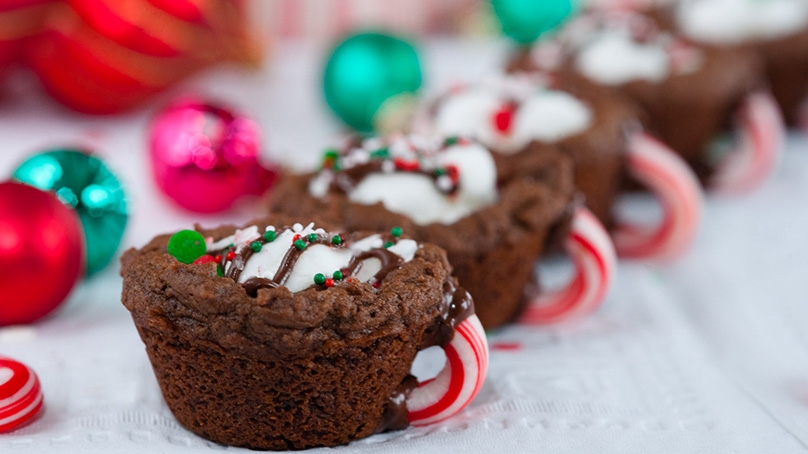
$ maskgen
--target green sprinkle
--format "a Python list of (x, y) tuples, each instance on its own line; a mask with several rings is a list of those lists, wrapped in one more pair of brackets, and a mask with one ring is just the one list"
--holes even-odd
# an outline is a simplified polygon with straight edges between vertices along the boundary
[(316, 275), (315, 273), (313, 280), (316, 285), (324, 285), (326, 281), (326, 279), (325, 275), (321, 273), (317, 273)]
[(450, 146), (455, 145), (458, 141), (458, 137), (454, 136), (453, 136), (445, 139), (444, 144), (444, 146)]
[(388, 241), (384, 243), (384, 248), (389, 248), (393, 246), (395, 244), (391, 241)]
[(305, 249), (306, 247), (306, 243), (301, 239), (297, 239), (299, 240), (294, 241), (294, 247), (301, 251)]
[(253, 252), (260, 252), (262, 248), (262, 243), (259, 241), (253, 241), (250, 246)]
[(325, 151), (322, 160), (322, 167), (327, 168), (331, 168), (335, 170), (339, 170), (339, 152), (335, 149), (329, 149)]
[(267, 242), (273, 242), (277, 237), (277, 233), (274, 231), (266, 231), (263, 236), (264, 240)]
[(337, 270), (333, 272), (332, 276), (334, 280), (342, 280), (344, 277), (343, 273), (339, 270)]
[(403, 233), (403, 229), (400, 227), (396, 226), (391, 229), (391, 235), (396, 238), (397, 238), (401, 237)]
[(206, 254), (206, 249), (205, 238), (198, 232), (191, 230), (183, 230), (172, 235), (167, 245), (167, 252), (181, 262), (186, 264), (190, 264), (200, 257)]
[(318, 238), (317, 234), (313, 233), (312, 233), (308, 235), (307, 238), (310, 243), (313, 243), (317, 241), (318, 239)]
[(339, 236), (341, 235), (334, 235), (331, 240), (331, 243), (335, 245), (340, 245), (342, 242), (342, 238)]
[(447, 174), (445, 173), (447, 173), (445, 169), (440, 167), (434, 169), (434, 174), (437, 176), (442, 176)]
[(389, 157), (389, 149), (387, 148), (382, 148), (374, 151), (370, 153), (370, 157), (380, 159)]
[(221, 265), (217, 265), (217, 276), (221, 277), (225, 275), (224, 274), (223, 268)]

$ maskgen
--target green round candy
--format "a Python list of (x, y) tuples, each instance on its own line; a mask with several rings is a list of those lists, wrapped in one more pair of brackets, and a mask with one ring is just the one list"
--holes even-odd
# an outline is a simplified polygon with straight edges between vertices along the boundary
[(521, 44), (529, 44), (538, 39), (540, 35), (555, 28), (571, 15), (576, 8), (577, 0), (492, 0), (493, 9), (501, 24), (503, 33)]
[(330, 108), (346, 123), (353, 128), (363, 133), (370, 133), (374, 131), (377, 114), (382, 106), (392, 98), (407, 94), (412, 95), (420, 88), (422, 81), (422, 73), (418, 56), (411, 44), (389, 35), (374, 33), (360, 33), (349, 37), (335, 48), (328, 60), (324, 72), (323, 82), (325, 98)]
[(167, 252), (179, 261), (186, 264), (190, 264), (200, 257), (206, 254), (206, 247), (205, 238), (198, 232), (191, 230), (183, 230), (174, 234), (169, 240), (167, 247)]
[(128, 219), (128, 210), (126, 196), (119, 180), (100, 159), (81, 151), (65, 149), (51, 151), (35, 155), (23, 162), (13, 173), (13, 178), (20, 182), (55, 193), (62, 202), (76, 210), (82, 223), (87, 249), (87, 275), (92, 275), (110, 263), (119, 248)]
[(313, 279), (313, 280), (316, 285), (324, 285), (326, 281), (326, 279), (325, 275), (321, 273), (316, 273)]

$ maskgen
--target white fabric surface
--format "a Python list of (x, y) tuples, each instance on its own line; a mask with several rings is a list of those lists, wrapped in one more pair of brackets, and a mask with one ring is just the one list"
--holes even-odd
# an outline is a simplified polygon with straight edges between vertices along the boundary
[[(520, 351), (492, 350), (490, 376), (479, 396), (465, 412), (443, 424), (379, 435), (328, 452), (477, 453), (541, 452), (546, 453), (711, 453), (715, 452), (788, 453), (808, 451), (808, 284), (808, 211), (804, 208), (808, 189), (808, 141), (792, 136), (783, 164), (773, 181), (756, 194), (741, 200), (709, 199), (705, 222), (693, 252), (668, 267), (622, 262), (617, 283), (601, 311), (587, 320), (547, 328), (509, 327), (491, 335), (491, 344), (520, 343)], [(229, 450), (196, 437), (177, 424), (163, 402), (141, 342), (121, 301), (117, 265), (81, 285), (63, 308), (53, 316), (33, 326), (0, 329), (0, 353), (21, 360), (35, 369), (42, 380), (47, 410), (39, 421), (15, 433), (0, 435), (0, 453), (181, 453)], [(178, 211), (162, 198), (149, 180), (145, 149), (146, 126), (155, 106), (136, 113), (104, 120), (70, 115), (40, 95), (27, 94), (27, 82), (19, 82), (0, 106), (0, 175), (8, 175), (23, 156), (53, 145), (84, 144), (98, 150), (125, 181), (132, 198), (132, 220), (124, 243), (140, 246), (155, 234), (180, 229), (200, 220), (205, 226), (249, 218), (246, 204), (228, 215), (201, 217)], [(224, 69), (189, 84), (252, 112), (267, 132), (266, 144), (273, 155), (301, 167), (311, 164), (339, 130), (319, 101), (319, 69), (324, 51), (296, 44), (279, 45), (268, 68), (257, 75)], [(503, 57), (501, 45), (436, 40), (422, 50), (431, 91), (456, 79), (473, 79), (496, 69)]]

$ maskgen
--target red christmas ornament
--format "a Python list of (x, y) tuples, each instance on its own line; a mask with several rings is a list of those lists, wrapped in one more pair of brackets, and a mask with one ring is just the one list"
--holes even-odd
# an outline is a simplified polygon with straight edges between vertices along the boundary
[(230, 61), (256, 64), (260, 59), (260, 50), (249, 35), (245, 10), (240, 2), (229, 0), (128, 0), (124, 2), (109, 0), (62, 0), (57, 14), (51, 14), (46, 23), (46, 32), (33, 42), (26, 51), (27, 59), (51, 95), (68, 106), (81, 112), (101, 114), (114, 113), (136, 106), (200, 69), (215, 62)]
[(62, 303), (80, 278), (84, 269), (84, 238), (78, 215), (64, 205), (55, 195), (23, 184), (9, 182), (0, 184), (0, 296), (0, 326), (33, 322), (49, 313)]
[(0, 2), (0, 75), (4, 72), (7, 67), (21, 57), (24, 45), (42, 31), (44, 19), (48, 8), (56, 2), (52, 0), (7, 0)]
[(154, 119), (151, 130), (150, 147), (153, 175), (158, 186), (179, 205), (189, 210), (202, 213), (218, 212), (227, 209), (239, 198), (246, 194), (261, 195), (275, 182), (278, 172), (274, 166), (264, 168), (259, 161), (260, 149), (260, 132), (257, 124), (249, 118), (235, 114), (228, 109), (192, 100), (184, 100), (175, 103), (162, 111)]
[(23, 364), (7, 358), (0, 357), (0, 433), (14, 430), (34, 420), (39, 414), (43, 406), (43, 396), (38, 378), (34, 371)]

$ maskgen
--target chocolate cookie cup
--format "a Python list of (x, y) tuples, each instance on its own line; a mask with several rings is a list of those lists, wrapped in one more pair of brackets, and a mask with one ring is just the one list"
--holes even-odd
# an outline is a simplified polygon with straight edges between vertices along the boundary
[[(320, 172), (298, 175), (285, 175), (273, 190), (268, 202), (270, 212), (298, 216), (319, 216), (350, 229), (378, 230), (382, 225), (400, 225), (417, 240), (433, 243), (445, 249), (460, 282), (474, 297), (478, 316), (485, 328), (494, 328), (530, 314), (529, 322), (542, 323), (588, 312), (599, 305), (611, 281), (614, 265), (612, 245), (597, 220), (575, 204), (570, 160), (561, 153), (548, 153), (542, 159), (545, 180), (538, 178), (517, 178), (497, 186), (497, 168), (489, 151), (477, 143), (462, 138), (430, 139), (419, 136), (369, 139), (360, 146), (326, 152)], [(566, 222), (572, 221), (564, 242), (577, 264), (577, 278), (558, 293), (539, 292), (533, 283), (534, 263), (541, 255), (551, 230)]]
[(752, 0), (684, 0), (660, 9), (657, 14), (667, 24), (692, 41), (710, 47), (755, 53), (762, 60), (771, 90), (784, 115), (787, 124), (794, 126), (805, 124), (806, 116), (805, 106), (808, 101), (808, 4), (803, 0), (777, 0), (764, 2)]
[(509, 66), (512, 71), (550, 70), (556, 72), (559, 78), (579, 84), (589, 84), (625, 97), (643, 108), (646, 129), (683, 158), (707, 187), (726, 192), (748, 192), (761, 184), (772, 171), (780, 151), (783, 127), (775, 102), (767, 88), (763, 63), (758, 54), (748, 48), (705, 46), (660, 26), (656, 17), (623, 10), (594, 10), (573, 19), (553, 40), (539, 43), (531, 50), (517, 55)]
[[(469, 134), (493, 150), (501, 183), (519, 177), (541, 177), (543, 169), (534, 162), (553, 150), (570, 158), (573, 164), (575, 186), (585, 198), (585, 204), (613, 233), (618, 253), (624, 257), (657, 259), (674, 257), (687, 249), (698, 228), (702, 202), (701, 192), (693, 174), (677, 156), (642, 132), (642, 111), (630, 101), (608, 90), (548, 73), (534, 73), (505, 76), (454, 88), (424, 108), (415, 123), (414, 129), (440, 134)], [(663, 221), (654, 226), (634, 226), (613, 218), (613, 208), (629, 176), (646, 186), (663, 207)]]
[[(381, 234), (335, 230), (294, 223), (295, 219), (272, 215), (241, 229), (229, 226), (159, 236), (141, 249), (131, 249), (122, 256), (123, 303), (130, 311), (153, 366), (166, 402), (180, 424), (198, 435), (221, 444), (258, 449), (282, 450), (339, 445), (383, 431), (439, 422), (463, 409), (479, 391), (487, 371), (487, 344), (470, 295), (458, 285), (442, 248), (404, 238), (398, 227)], [(448, 364), (434, 380), (421, 385), (409, 372), (417, 351), (435, 345), (445, 349)]]

